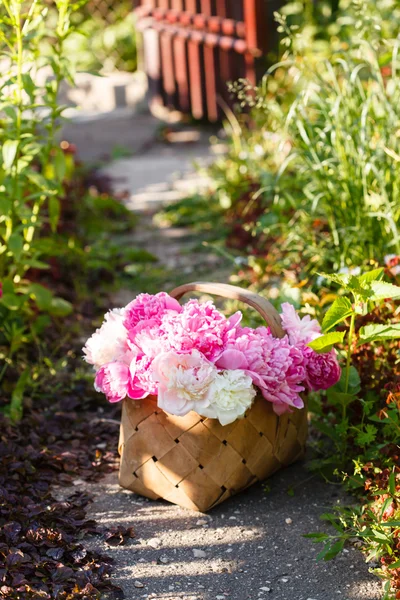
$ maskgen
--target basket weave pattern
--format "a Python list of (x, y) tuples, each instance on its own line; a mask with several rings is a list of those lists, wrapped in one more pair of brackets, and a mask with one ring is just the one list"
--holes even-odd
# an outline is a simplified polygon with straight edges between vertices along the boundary
[(305, 408), (279, 417), (273, 411), (271, 405), (260, 394), (244, 417), (224, 427), (215, 419), (202, 418), (192, 411), (183, 418), (168, 414), (157, 407), (156, 398), (150, 398), (140, 401), (124, 401), (123, 407), (119, 450), (121, 455), (120, 485), (141, 495), (154, 499), (163, 499), (197, 511), (204, 512), (254, 483), (263, 480), (283, 466), (288, 465), (303, 456), (307, 432), (307, 417)]
[[(223, 427), (217, 419), (204, 418), (192, 411), (183, 417), (168, 414), (158, 407), (156, 397), (150, 397), (139, 401), (125, 400), (123, 404), (119, 448), (121, 459), (119, 482), (121, 486), (152, 499), (164, 499), (188, 508), (204, 512), (251, 485), (266, 478), (283, 466), (289, 465), (304, 454), (307, 431), (307, 415), (306, 408), (279, 416), (274, 413), (270, 403), (259, 394), (244, 418)], [(279, 338), (285, 336), (279, 314), (267, 299), (247, 290), (225, 284), (205, 282), (196, 282), (180, 286), (169, 294), (178, 300), (190, 290), (214, 294), (241, 301), (256, 309), (269, 326), (272, 335)]]

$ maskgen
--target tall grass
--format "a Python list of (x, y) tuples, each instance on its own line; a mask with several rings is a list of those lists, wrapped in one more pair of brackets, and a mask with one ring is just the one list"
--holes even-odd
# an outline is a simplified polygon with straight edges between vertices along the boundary
[[(393, 40), (390, 57), (383, 66), (379, 51), (365, 40), (359, 39), (346, 58), (335, 57), (317, 64), (312, 72), (303, 64), (301, 91), (290, 107), (284, 125), (284, 130), (293, 147), (278, 173), (276, 207), (282, 199), (296, 211), (287, 240), (287, 244), (305, 241), (317, 251), (325, 253), (324, 262), (331, 262), (335, 268), (350, 264), (360, 264), (369, 259), (381, 259), (385, 254), (393, 252), (400, 254), (399, 222), (400, 213), (400, 80), (398, 76), (399, 62), (399, 40)], [(295, 186), (290, 184), (294, 175)]]

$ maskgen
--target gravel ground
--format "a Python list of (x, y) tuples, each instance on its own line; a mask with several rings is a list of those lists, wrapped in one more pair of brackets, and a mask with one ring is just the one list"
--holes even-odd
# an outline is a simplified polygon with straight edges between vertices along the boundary
[[(261, 485), (257, 485), (212, 510), (209, 515), (203, 515), (163, 502), (150, 501), (118, 487), (115, 473), (88, 489), (96, 496), (88, 514), (104, 525), (134, 526), (136, 537), (123, 546), (108, 547), (96, 537), (88, 542), (98, 550), (109, 553), (115, 560), (114, 582), (122, 587), (127, 599), (184, 600), (338, 600), (378, 600), (382, 595), (380, 582), (370, 574), (359, 551), (350, 547), (331, 562), (316, 562), (317, 547), (302, 535), (325, 528), (319, 516), (344, 500), (339, 488), (310, 477), (303, 465), (296, 464), (268, 480), (269, 492)], [(287, 493), (288, 487), (295, 487), (293, 497)]]

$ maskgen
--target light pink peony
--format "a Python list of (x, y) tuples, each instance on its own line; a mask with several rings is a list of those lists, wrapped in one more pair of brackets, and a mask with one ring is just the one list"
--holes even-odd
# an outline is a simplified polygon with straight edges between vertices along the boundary
[(160, 326), (155, 319), (141, 322), (128, 332), (128, 343), (131, 349), (150, 358), (153, 358), (162, 352), (168, 351), (171, 349), (167, 341), (160, 330)]
[(113, 361), (101, 367), (96, 374), (95, 381), (95, 388), (97, 391), (105, 394), (109, 402), (117, 402), (122, 400), (127, 396), (130, 379), (129, 367), (124, 363)]
[(229, 333), (236, 327), (240, 319), (240, 312), (228, 319), (217, 310), (212, 302), (200, 303), (196, 300), (190, 300), (183, 308), (182, 312), (178, 314), (171, 311), (166, 312), (163, 316), (160, 328), (162, 336), (171, 349), (177, 352), (190, 352), (195, 349), (202, 353), (208, 360), (215, 361), (223, 350)]
[(152, 365), (154, 381), (158, 384), (158, 406), (167, 412), (182, 417), (192, 410), (202, 414), (202, 410), (206, 408), (210, 403), (207, 397), (209, 388), (217, 375), (217, 368), (197, 350), (193, 350), (188, 354), (179, 354), (172, 352), (162, 353), (154, 359)]
[(181, 312), (182, 308), (178, 301), (171, 297), (166, 292), (160, 292), (159, 294), (153, 295), (143, 293), (138, 295), (133, 301), (126, 306), (124, 324), (127, 329), (130, 330), (137, 326), (139, 323), (150, 320), (159, 324), (165, 311), (170, 310), (178, 313)]
[(228, 341), (226, 349), (216, 362), (217, 368), (230, 369), (241, 369), (250, 375), (255, 385), (259, 387), (264, 397), (274, 404), (274, 409), (279, 415), (292, 407), (301, 408), (305, 405), (299, 394), (305, 388), (301, 384), (304, 380), (306, 375), (301, 351), (297, 348), (290, 345), (287, 337), (280, 339), (274, 338), (266, 327), (260, 327), (255, 330), (248, 328), (237, 328), (236, 338)]
[(317, 320), (313, 319), (308, 315), (300, 318), (295, 309), (294, 306), (288, 303), (283, 303), (281, 307), (282, 311), (281, 318), (283, 327), (288, 335), (290, 344), (295, 345), (303, 342), (307, 343), (315, 339), (321, 335), (321, 328)]
[(325, 390), (336, 384), (339, 380), (341, 376), (341, 369), (338, 362), (336, 352), (334, 349), (326, 353), (317, 353), (309, 347), (305, 346), (303, 352), (306, 370), (306, 384), (309, 389), (314, 391)]
[(127, 332), (123, 324), (124, 316), (124, 309), (115, 309), (105, 314), (105, 319), (102, 325), (87, 341), (83, 349), (85, 360), (97, 370), (104, 365), (117, 360), (129, 363), (130, 355), (127, 337)]

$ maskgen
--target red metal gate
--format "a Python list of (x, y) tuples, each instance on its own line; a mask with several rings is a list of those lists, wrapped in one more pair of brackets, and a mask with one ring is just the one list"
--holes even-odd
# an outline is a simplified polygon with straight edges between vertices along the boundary
[(148, 76), (151, 102), (191, 114), (197, 119), (206, 118), (212, 122), (221, 118), (221, 99), (229, 104), (230, 98), (227, 88), (227, 82), (246, 77), (252, 84), (256, 82), (256, 61), (273, 47), (273, 36), (272, 13), (283, 3), (279, 0), (136, 0), (136, 11), (138, 30), (142, 33), (144, 67)]

